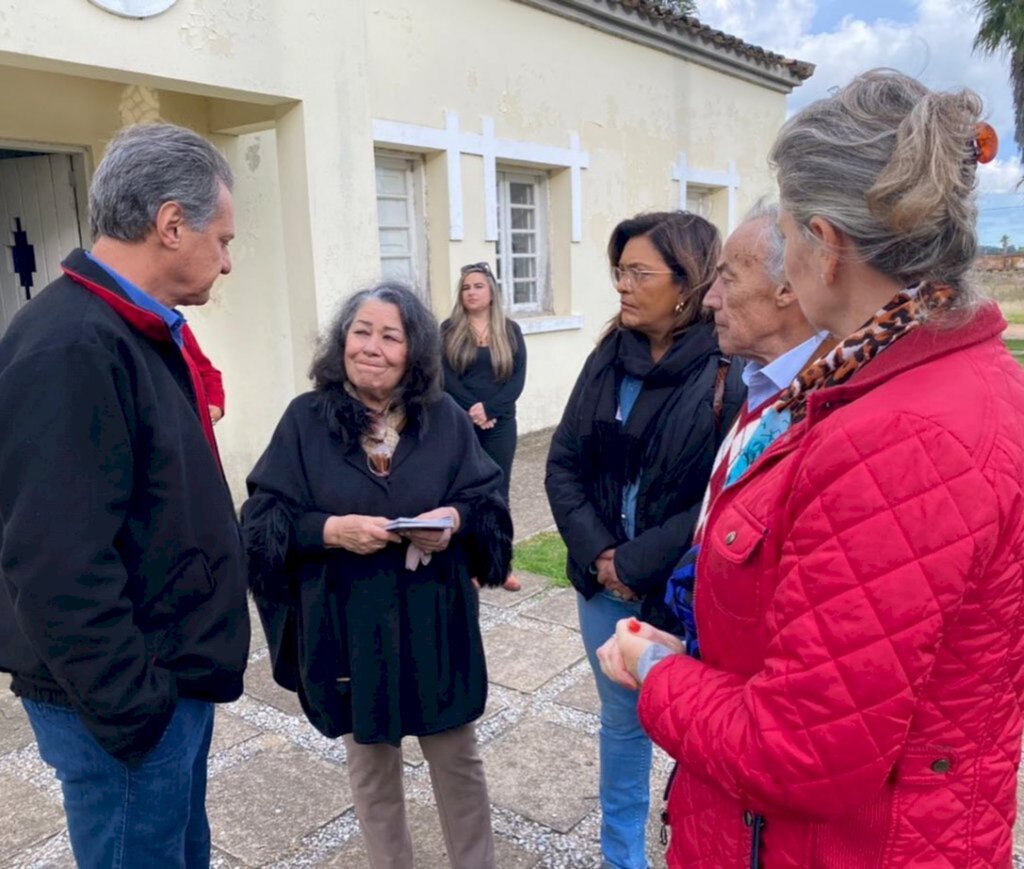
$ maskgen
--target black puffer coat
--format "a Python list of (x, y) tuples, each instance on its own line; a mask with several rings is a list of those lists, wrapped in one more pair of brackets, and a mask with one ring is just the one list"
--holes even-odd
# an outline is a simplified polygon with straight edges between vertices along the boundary
[[(711, 324), (701, 322), (680, 333), (659, 364), (652, 363), (648, 339), (639, 333), (621, 329), (608, 336), (587, 359), (552, 441), (547, 464), (546, 489), (556, 523), (568, 549), (567, 574), (577, 590), (589, 599), (601, 589), (591, 568), (600, 551), (615, 547), (615, 569), (620, 580), (643, 598), (644, 618), (669, 630), (677, 628), (663, 601), (665, 583), (673, 566), (688, 548), (718, 446), (746, 396), (738, 363), (731, 363), (720, 353)], [(627, 373), (643, 380), (643, 386), (625, 426), (617, 420), (619, 386)], [(624, 485), (639, 478), (634, 540), (627, 537), (621, 514)], [(720, 368), (726, 368), (720, 412), (714, 410), (714, 395)]]

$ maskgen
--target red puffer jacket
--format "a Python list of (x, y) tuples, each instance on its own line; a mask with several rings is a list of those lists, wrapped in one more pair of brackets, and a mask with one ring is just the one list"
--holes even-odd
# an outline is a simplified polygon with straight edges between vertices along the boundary
[(669, 800), (672, 867), (937, 867), (1010, 866), (1017, 766), (1020, 758), (1024, 600), (1024, 375), (999, 341), (1004, 322), (993, 305), (954, 331), (917, 330), (892, 345), (849, 382), (811, 395), (807, 420), (776, 441), (738, 485), (723, 492), (713, 508), (699, 560), (695, 604), (703, 661), (673, 655), (649, 672), (640, 696), (640, 718), (653, 739), (680, 762)]

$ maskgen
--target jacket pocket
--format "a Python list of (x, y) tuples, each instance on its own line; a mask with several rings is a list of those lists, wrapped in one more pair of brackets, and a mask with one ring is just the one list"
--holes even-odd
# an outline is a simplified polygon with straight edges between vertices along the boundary
[(196, 608), (213, 594), (214, 581), (205, 556), (201, 550), (191, 549), (181, 554), (172, 564), (167, 572), (165, 582), (152, 599), (146, 609), (147, 619), (153, 627), (163, 625)]
[(708, 553), (699, 565), (695, 588), (697, 596), (706, 595), (716, 607), (732, 617), (742, 620), (756, 620), (763, 613), (764, 578), (757, 558), (768, 535), (768, 528), (740, 504), (734, 504), (717, 518), (714, 526), (708, 529), (704, 542)]

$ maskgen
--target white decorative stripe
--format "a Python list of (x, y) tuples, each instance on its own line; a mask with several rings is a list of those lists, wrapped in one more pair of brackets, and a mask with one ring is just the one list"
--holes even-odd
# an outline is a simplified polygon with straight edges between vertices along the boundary
[(445, 129), (378, 119), (373, 120), (373, 134), (376, 146), (388, 145), (419, 150), (446, 152), (448, 169), (449, 233), (450, 240), (462, 240), (464, 235), (460, 154), (471, 154), (483, 157), (485, 192), (485, 237), (487, 241), (497, 240), (496, 165), (498, 161), (511, 161), (551, 168), (569, 168), (571, 173), (571, 241), (582, 241), (582, 170), (589, 167), (589, 153), (580, 149), (580, 135), (571, 132), (569, 148), (495, 137), (493, 118), (481, 116), (481, 135), (459, 130), (459, 115), (453, 111), (445, 111)]
[(579, 315), (570, 315), (568, 316), (545, 316), (516, 318), (515, 321), (524, 335), (563, 331), (578, 330), (584, 327), (584, 318)]
[(687, 204), (687, 185), (692, 184), (722, 189), (727, 189), (727, 232), (731, 233), (735, 228), (737, 219), (735, 194), (740, 184), (734, 161), (729, 161), (727, 171), (721, 171), (689, 169), (687, 155), (684, 151), (679, 153), (676, 161), (672, 168), (672, 180), (679, 182), (679, 209), (686, 210)]

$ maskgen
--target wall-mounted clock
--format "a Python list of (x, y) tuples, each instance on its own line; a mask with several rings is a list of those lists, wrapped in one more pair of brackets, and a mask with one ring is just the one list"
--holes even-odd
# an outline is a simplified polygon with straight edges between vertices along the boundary
[(141, 19), (157, 15), (169, 9), (178, 0), (89, 0), (94, 4), (107, 11), (125, 17)]

